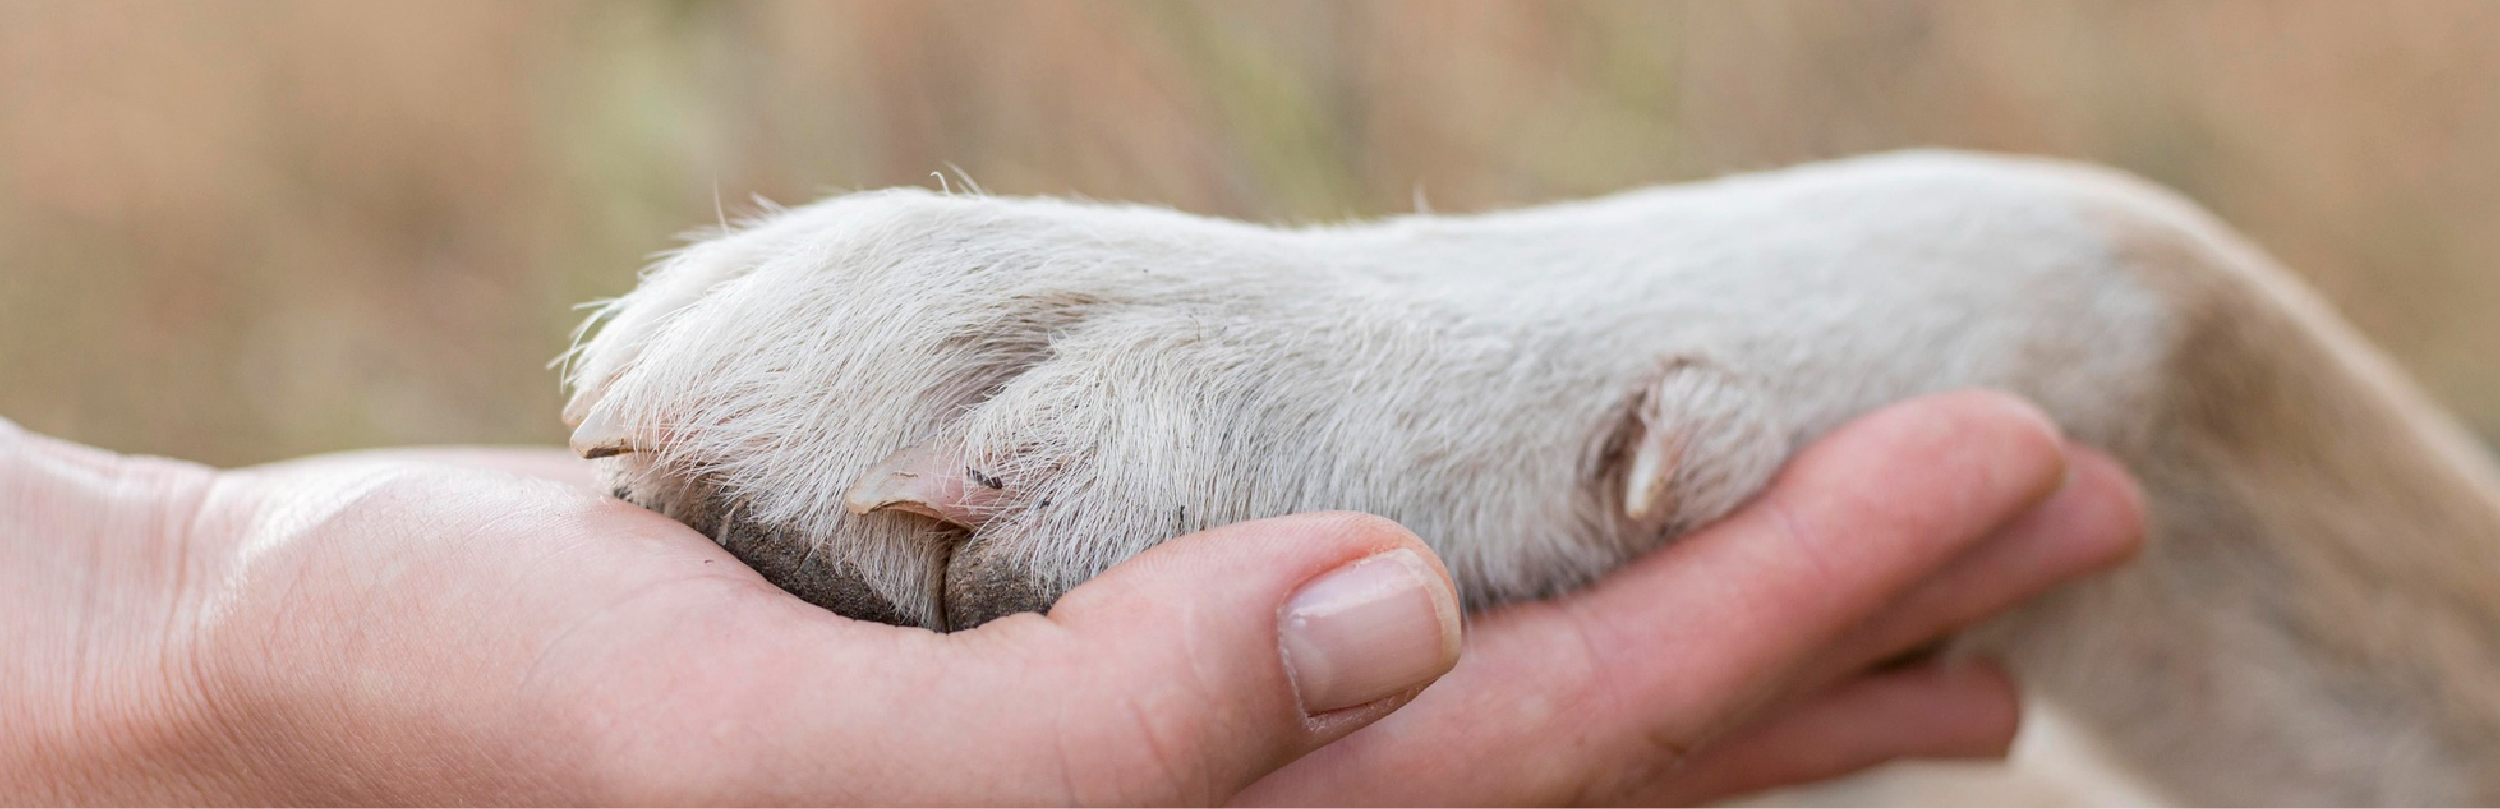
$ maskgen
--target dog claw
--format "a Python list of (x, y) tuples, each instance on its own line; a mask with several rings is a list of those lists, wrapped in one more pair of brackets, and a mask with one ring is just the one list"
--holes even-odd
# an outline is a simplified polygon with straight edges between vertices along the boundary
[(1624, 516), (1636, 522), (1650, 522), (1671, 512), (1675, 506), (1671, 485), (1681, 454), (1681, 443), (1665, 437), (1649, 435), (1645, 427), (1634, 443), (1631, 465), (1625, 477)]
[(980, 508), (996, 498), (1003, 482), (964, 465), (957, 457), (925, 443), (898, 451), (869, 470), (845, 494), (845, 507), (854, 514), (864, 515), (890, 509), (920, 515), (964, 527), (976, 527), (984, 520)]
[(568, 442), (570, 448), (584, 459), (597, 459), (639, 451), (628, 433), (609, 411), (593, 408), (582, 419)]

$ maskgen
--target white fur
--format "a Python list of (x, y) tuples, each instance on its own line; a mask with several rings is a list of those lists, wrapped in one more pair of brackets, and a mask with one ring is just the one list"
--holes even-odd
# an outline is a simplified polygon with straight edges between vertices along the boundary
[[(2299, 560), (2364, 538), (2253, 518), (2273, 496), (2332, 497), (2342, 472), (2276, 485), (2252, 452), (2320, 439), (2260, 425), (2253, 440), (2211, 417), (2217, 406), (2304, 410), (2310, 383), (2351, 400), (2327, 409), (2390, 425), (2392, 449), (2349, 449), (2437, 485), (2424, 507), (2453, 510), (2445, 531), (2389, 529), (2445, 558), (2487, 560), (2500, 531), (2488, 464), (2452, 449), (2456, 431), (2271, 265), (2182, 202), (2112, 175), (2052, 163), (1912, 152), (1502, 213), (1304, 229), (1260, 227), (1153, 208), (893, 190), (842, 196), (747, 223), (657, 265), (580, 349), (570, 416), (582, 445), (629, 451), (601, 462), (622, 493), (749, 549), (777, 548), (926, 626), (1057, 593), (1165, 538), (1219, 523), (1319, 509), (1346, 508), (1393, 517), (1435, 544), (1474, 606), (1565, 591), (1741, 503), (1795, 447), (1869, 408), (1921, 393), (1984, 385), (2033, 398), (2076, 438), (2111, 449), (2147, 477), (2156, 518), (2150, 565), (2035, 611), (1986, 637), (2169, 791), (2199, 801), (2490, 799), (2493, 724), (2440, 728), (2451, 694), (2393, 693), (2500, 655), (2481, 637), (2445, 641), (2443, 662), (2382, 674), (2409, 651), (2351, 655), (2259, 588), (2394, 586)], [(2240, 346), (2265, 384), (2215, 383), (2197, 369), (2217, 328), (2280, 324), (2285, 347)], [(2422, 606), (2465, 626), (2500, 625), (2500, 606), (2472, 595)], [(2130, 717), (2111, 703), (2174, 695), (2179, 687), (2242, 689)], [(852, 505), (955, 498), (907, 513), (846, 511)]]

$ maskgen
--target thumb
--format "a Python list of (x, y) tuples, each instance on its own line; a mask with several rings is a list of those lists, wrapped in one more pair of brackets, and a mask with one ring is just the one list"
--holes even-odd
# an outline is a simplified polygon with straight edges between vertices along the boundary
[(1457, 663), (1461, 637), (1459, 600), (1438, 560), (1411, 532), (1386, 519), (1353, 513), (1320, 513), (1235, 524), (1172, 540), (1110, 570), (1063, 596), (1047, 617), (995, 622), (966, 634), (1000, 633), (1008, 644), (968, 643), (968, 654), (1005, 647), (1030, 653), (1037, 639), (1065, 664), (1028, 669), (1034, 697), (1059, 706), (1045, 742), (1060, 746), (1061, 775), (1077, 802), (1218, 802), (1272, 771), (1394, 711)]

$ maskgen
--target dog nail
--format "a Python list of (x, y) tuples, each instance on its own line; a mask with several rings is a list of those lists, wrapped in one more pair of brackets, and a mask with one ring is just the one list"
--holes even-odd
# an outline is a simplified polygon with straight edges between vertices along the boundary
[(594, 408), (586, 414), (570, 437), (569, 447), (584, 459), (595, 459), (639, 451), (611, 410)]

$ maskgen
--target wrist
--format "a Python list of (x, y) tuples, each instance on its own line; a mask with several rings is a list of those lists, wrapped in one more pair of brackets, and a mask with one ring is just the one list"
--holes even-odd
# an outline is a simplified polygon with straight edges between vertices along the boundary
[(534, 515), (480, 493), (502, 493), (509, 483), (432, 465), (313, 459), (226, 473), (197, 520), (207, 544), (231, 549), (201, 593), (201, 619), (191, 624), (190, 699), (175, 699), (177, 728), (168, 735), (208, 794), (230, 802), (324, 804), (525, 802), (576, 803), (584, 793), (566, 763), (587, 748), (567, 696), (530, 688), (543, 649), (532, 614), (501, 600), (511, 594), (494, 588), (511, 563), (468, 544), (487, 526), (498, 532), (525, 530)]
[(132, 459), (7, 430), (0, 435), (0, 547), (13, 562), (0, 576), (0, 634), (12, 638), (0, 657), (9, 685), (0, 698), (0, 798), (9, 802), (196, 802), (216, 795), (209, 771), (198, 766), (216, 727), (197, 664), (198, 593), (213, 554), (191, 546), (199, 504), (214, 483), (213, 471), (159, 459)]

